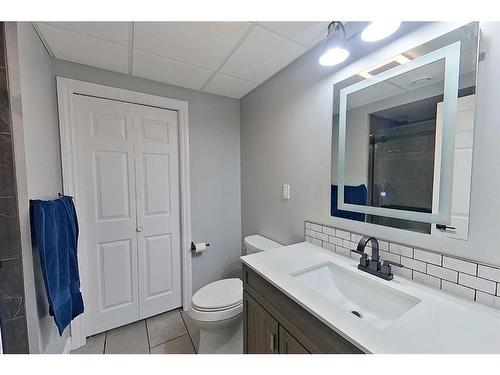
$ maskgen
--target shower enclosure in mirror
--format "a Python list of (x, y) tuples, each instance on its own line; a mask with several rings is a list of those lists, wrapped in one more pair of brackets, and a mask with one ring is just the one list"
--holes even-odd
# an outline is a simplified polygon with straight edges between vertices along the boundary
[(339, 83), (334, 86), (334, 105), (332, 151), (331, 214), (339, 217), (441, 236), (466, 239), (468, 235), (468, 223), (476, 83), (476, 73), (478, 57), (478, 23), (471, 23), (385, 61)]

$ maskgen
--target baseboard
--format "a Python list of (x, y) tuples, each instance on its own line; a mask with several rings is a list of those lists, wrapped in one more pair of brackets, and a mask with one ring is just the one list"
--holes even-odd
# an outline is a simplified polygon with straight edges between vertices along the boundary
[(71, 341), (71, 337), (68, 337), (68, 339), (66, 341), (62, 355), (63, 354), (70, 354), (72, 347)]

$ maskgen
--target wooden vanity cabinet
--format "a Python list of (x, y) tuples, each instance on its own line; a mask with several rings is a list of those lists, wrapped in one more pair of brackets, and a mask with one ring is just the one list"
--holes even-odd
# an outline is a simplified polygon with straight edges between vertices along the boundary
[(244, 354), (297, 354), (318, 353), (359, 354), (363, 352), (334, 331), (247, 266), (243, 264), (244, 302)]

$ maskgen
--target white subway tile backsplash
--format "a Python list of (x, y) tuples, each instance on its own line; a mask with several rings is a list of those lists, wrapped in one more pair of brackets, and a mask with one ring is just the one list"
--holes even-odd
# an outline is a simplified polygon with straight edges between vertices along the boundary
[(316, 232), (310, 229), (305, 229), (305, 235), (313, 238), (316, 238)]
[(323, 242), (323, 248), (327, 249), (331, 251), (335, 252), (335, 245), (327, 242)]
[(316, 234), (316, 238), (321, 240), (324, 241), (328, 241), (329, 237), (327, 234), (318, 232)]
[(350, 249), (348, 250), (353, 250), (357, 248), (357, 244), (353, 242), (347, 240), (343, 240), (342, 242), (342, 246), (345, 248)]
[(413, 270), (412, 272), (412, 270), (408, 268), (396, 267), (391, 267), (392, 271), (393, 274), (398, 275), (404, 277), (408, 279), (412, 279)]
[(480, 303), (496, 309), (500, 310), (500, 297), (494, 296), (477, 290), (476, 295), (476, 301)]
[(336, 253), (340, 254), (347, 257), (350, 257), (351, 252), (350, 250), (340, 246), (336, 246), (336, 250), (335, 248)]
[(314, 223), (311, 223), (310, 226), (311, 229), (318, 232), (322, 232), (322, 226), (318, 224)]
[(426, 272), (426, 263), (413, 259), (402, 256), (401, 259), (401, 263), (404, 267), (408, 268), (424, 273)]
[(381, 259), (391, 261), (398, 263), (401, 263), (401, 256), (396, 254), (391, 253), (386, 251), (379, 251), (379, 256), (380, 254)]
[[(470, 261), (459, 259), (429, 251), (400, 244), (395, 244), (387, 241), (379, 240), (380, 258), (403, 264), (404, 268), (392, 267), (392, 271), (395, 275), (416, 281), (470, 300), (500, 309), (500, 268), (482, 265)], [(359, 260), (360, 255), (350, 250), (357, 248), (358, 243), (362, 236), (361, 234), (309, 222), (305, 222), (305, 240), (341, 255)], [(371, 247), (367, 245), (366, 252), (371, 256)]]
[(351, 259), (356, 259), (354, 260), (359, 261), (361, 257), (362, 256), (358, 253), (354, 253), (356, 252), (351, 251), (350, 256)]
[(475, 290), (461, 285), (457, 284), (444, 280), (442, 280), (442, 289), (457, 296), (458, 296), (474, 301), (475, 295)]
[(403, 245), (390, 243), (389, 246), (389, 252), (411, 258), (413, 257), (413, 248), (409, 247)]
[(356, 242), (354, 243), (359, 243), (359, 242), (363, 236), (355, 233), (352, 233), (351, 236), (351, 241)]
[(336, 234), (336, 238), (337, 237), (345, 239), (350, 240), (350, 232), (338, 229), (335, 230)]
[(343, 239), (342, 241), (342, 239), (337, 237), (329, 236), (329, 238), (328, 242), (332, 243), (336, 245), (342, 246)]
[(439, 289), (441, 286), (441, 279), (436, 277), (431, 276), (414, 270), (413, 275), (413, 280), (433, 287)]
[(322, 246), (322, 241), (314, 238), (311, 238), (311, 243), (316, 244), (314, 245)]
[(487, 279), (492, 280), (498, 282), (500, 282), (500, 269), (496, 269), (491, 267), (482, 265), (478, 265), (478, 276)]
[(322, 228), (323, 233), (324, 233), (331, 236), (335, 236), (335, 229), (330, 227), (324, 226)]
[(430, 252), (415, 248), (414, 251), (414, 257), (415, 259), (429, 263), (432, 263), (441, 266), (442, 259), (442, 255)]
[(379, 240), (378, 243), (379, 241), (379, 248), (380, 250), (389, 251), (389, 244), (388, 242)]
[(456, 283), (458, 282), (458, 272), (453, 270), (440, 267), (433, 264), (428, 264), (427, 267), (427, 274)]
[(473, 276), (463, 273), (459, 273), (459, 279), (458, 283), (462, 285), (466, 286), (494, 295), (496, 291), (496, 283), (492, 281)]
[(443, 256), (443, 267), (466, 273), (473, 275), (476, 275), (477, 266), (478, 265), (473, 263), (466, 261), (446, 256)]

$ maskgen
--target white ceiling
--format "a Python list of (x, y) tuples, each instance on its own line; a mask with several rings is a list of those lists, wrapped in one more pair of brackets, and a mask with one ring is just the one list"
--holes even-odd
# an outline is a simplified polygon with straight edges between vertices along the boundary
[(240, 98), (245, 95), (313, 47), (325, 37), (328, 22), (126, 22), (36, 22), (35, 26), (49, 51), (57, 58), (183, 87), (235, 98)]

